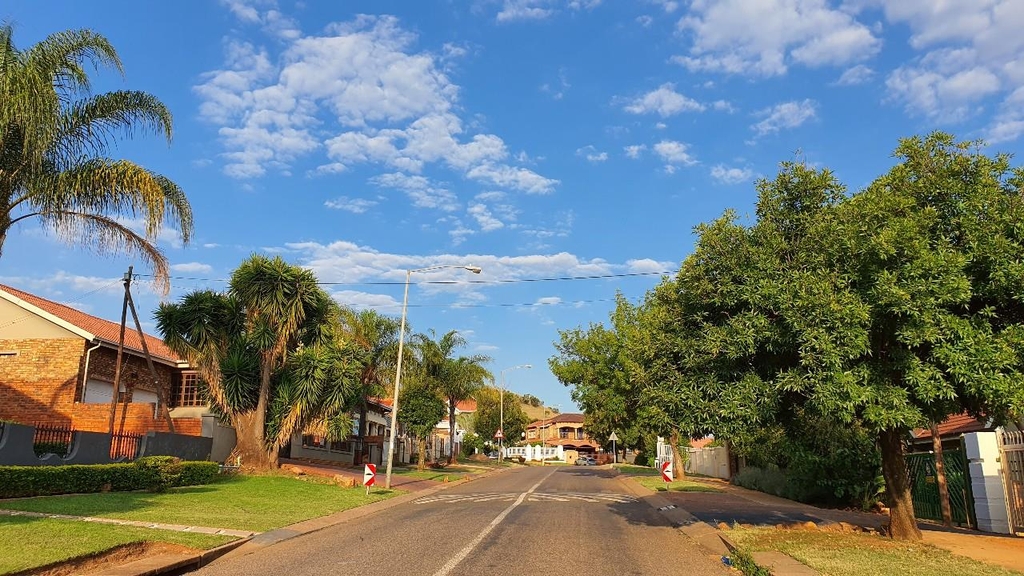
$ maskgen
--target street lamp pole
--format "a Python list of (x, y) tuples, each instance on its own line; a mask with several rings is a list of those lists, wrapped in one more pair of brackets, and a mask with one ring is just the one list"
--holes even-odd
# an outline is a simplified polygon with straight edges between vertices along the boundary
[[(461, 268), (476, 274), (481, 273), (482, 269), (476, 266), (464, 265), (440, 265), (414, 270), (407, 270), (404, 292), (400, 327), (398, 357), (397, 361), (394, 388), (388, 451), (388, 456), (386, 470), (385, 489), (391, 489), (392, 470), (396, 444), (397, 420), (399, 405), (399, 398), (403, 357), (404, 333), (406, 322), (407, 306), (410, 281), (412, 273), (429, 271), (448, 268)], [(423, 458), (421, 453), (418, 457)], [(452, 432), (454, 441), (454, 430)]]
[(524, 364), (504, 369), (500, 371), (500, 377), (501, 383), (499, 403), (499, 431), (501, 434), (499, 438), (499, 453), (498, 460), (499, 462), (503, 461), (503, 441), (504, 437), (503, 424), (503, 395), (505, 388), (505, 372), (521, 368), (526, 369), (532, 368), (532, 365), (528, 364)]

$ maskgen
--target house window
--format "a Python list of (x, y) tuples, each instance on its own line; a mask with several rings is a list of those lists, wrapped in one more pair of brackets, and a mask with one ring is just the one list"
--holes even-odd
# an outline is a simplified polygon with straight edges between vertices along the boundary
[(332, 441), (330, 444), (329, 451), (334, 452), (350, 453), (353, 451), (352, 442), (350, 441)]
[(0, 350), (0, 357), (12, 357), (16, 356), (20, 353), (19, 352), (15, 350)]
[(192, 372), (186, 372), (181, 374), (181, 378), (176, 382), (172, 394), (172, 402), (175, 407), (184, 407), (203, 406), (205, 403), (200, 392), (200, 379), (198, 373)]
[(567, 439), (571, 436), (569, 436), (569, 431), (571, 431), (567, 428), (563, 428), (559, 429), (559, 437), (563, 439)]
[(577, 429), (576, 432), (576, 439), (580, 440), (584, 438), (584, 434), (582, 429)]

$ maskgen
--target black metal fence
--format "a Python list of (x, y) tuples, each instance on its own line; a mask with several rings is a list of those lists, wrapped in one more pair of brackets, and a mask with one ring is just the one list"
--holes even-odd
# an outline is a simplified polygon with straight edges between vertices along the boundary
[(36, 424), (35, 428), (35, 432), (33, 440), (33, 447), (37, 456), (41, 456), (45, 454), (54, 454), (61, 457), (65, 457), (69, 454), (74, 438), (75, 430), (70, 426)]
[[(66, 425), (54, 425), (36, 424), (33, 442), (34, 451), (38, 457), (47, 454), (54, 454), (61, 457), (67, 457), (73, 444), (76, 431), (73, 427)], [(139, 433), (120, 433), (111, 436), (110, 455), (112, 459), (124, 458), (128, 460), (136, 459), (143, 434)]]
[(111, 441), (110, 456), (112, 459), (125, 458), (131, 461), (137, 456), (140, 442), (143, 436), (141, 433), (123, 433), (113, 435)]

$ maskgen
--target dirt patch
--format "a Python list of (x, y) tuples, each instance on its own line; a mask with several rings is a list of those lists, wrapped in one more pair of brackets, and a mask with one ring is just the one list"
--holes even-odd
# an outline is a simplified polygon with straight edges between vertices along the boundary
[(17, 573), (11, 576), (67, 576), (92, 573), (106, 567), (117, 566), (152, 555), (168, 553), (180, 553), (197, 552), (192, 549), (181, 545), (159, 542), (137, 542), (119, 546), (98, 554), (81, 557), (56, 564), (40, 567)]

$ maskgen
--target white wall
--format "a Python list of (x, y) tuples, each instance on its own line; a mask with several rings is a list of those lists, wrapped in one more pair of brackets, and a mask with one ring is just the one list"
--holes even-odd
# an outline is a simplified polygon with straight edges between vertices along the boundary
[(997, 432), (977, 432), (964, 435), (964, 439), (970, 474), (970, 478), (979, 530), (1006, 534), (1011, 533), (1003, 480), (997, 436)]
[(687, 473), (696, 474), (729, 480), (729, 457), (728, 450), (724, 445), (719, 447), (691, 448), (686, 449), (688, 456), (685, 468)]

